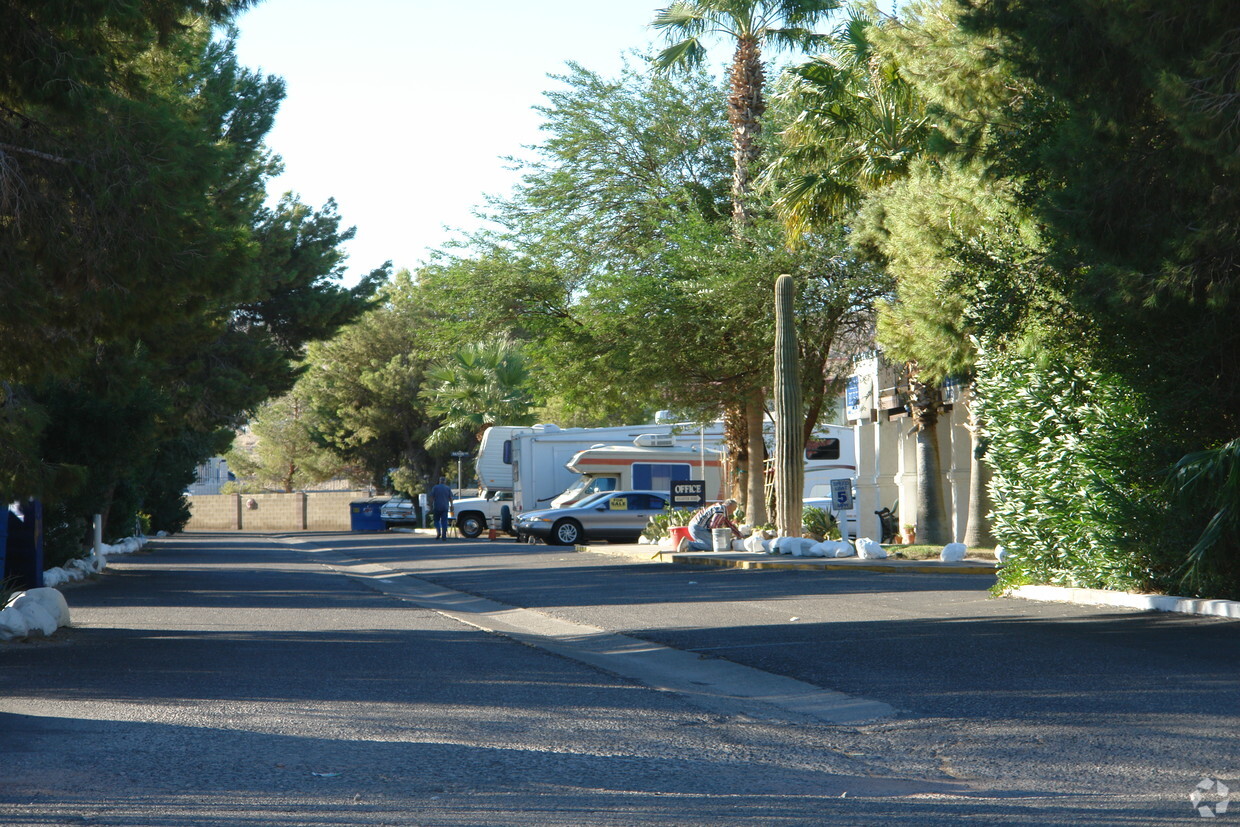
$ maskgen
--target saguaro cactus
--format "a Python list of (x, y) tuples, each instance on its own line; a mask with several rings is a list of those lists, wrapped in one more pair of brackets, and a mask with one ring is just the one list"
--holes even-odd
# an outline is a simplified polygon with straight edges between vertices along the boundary
[(800, 536), (802, 532), (802, 503), (804, 479), (803, 409), (798, 363), (798, 351), (794, 310), (795, 288), (793, 277), (786, 274), (778, 277), (776, 282), (774, 372), (776, 431), (775, 464), (776, 527), (782, 536)]

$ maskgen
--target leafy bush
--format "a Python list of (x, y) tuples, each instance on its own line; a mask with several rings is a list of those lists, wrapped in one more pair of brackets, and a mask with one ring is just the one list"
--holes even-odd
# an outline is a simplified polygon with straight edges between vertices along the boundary
[(820, 540), (830, 539), (835, 540), (840, 538), (840, 534), (837, 521), (834, 515), (819, 507), (808, 507), (803, 510), (802, 523), (806, 531), (814, 537)]
[(1045, 364), (1007, 354), (995, 359), (983, 354), (978, 365), (979, 415), (989, 442), (988, 457), (994, 472), (991, 487), (994, 535), (1011, 556), (1002, 570), (998, 588), (1033, 583), (1128, 590), (1155, 588), (1161, 579), (1155, 570), (1153, 550), (1159, 509), (1154, 503), (1157, 475), (1148, 448), (1155, 438), (1138, 396), (1120, 378), (1061, 363)]
[(685, 526), (694, 513), (694, 510), (682, 510), (666, 510), (659, 514), (652, 516), (643, 532), (643, 536), (652, 541), (657, 541), (667, 536), (669, 527), (674, 526)]
[(1183, 590), (1199, 595), (1234, 598), (1240, 597), (1240, 491), (1240, 438), (1213, 449), (1197, 452), (1184, 456), (1172, 471), (1168, 485), (1172, 513), (1182, 515), (1187, 524), (1182, 536), (1189, 539), (1196, 534), (1196, 542), (1188, 551), (1181, 569)]

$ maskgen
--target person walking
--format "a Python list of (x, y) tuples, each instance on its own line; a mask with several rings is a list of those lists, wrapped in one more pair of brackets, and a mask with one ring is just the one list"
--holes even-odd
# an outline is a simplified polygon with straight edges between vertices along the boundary
[(453, 494), (451, 489), (446, 483), (446, 478), (441, 476), (438, 483), (430, 489), (429, 495), (433, 521), (435, 527), (437, 540), (447, 540), (448, 516), (453, 500)]

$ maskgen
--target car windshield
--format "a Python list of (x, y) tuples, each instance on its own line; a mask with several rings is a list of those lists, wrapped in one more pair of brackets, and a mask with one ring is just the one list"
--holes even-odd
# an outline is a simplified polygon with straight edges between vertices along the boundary
[(576, 508), (599, 504), (602, 501), (609, 499), (612, 494), (611, 490), (610, 491), (597, 492), (586, 497), (570, 506)]

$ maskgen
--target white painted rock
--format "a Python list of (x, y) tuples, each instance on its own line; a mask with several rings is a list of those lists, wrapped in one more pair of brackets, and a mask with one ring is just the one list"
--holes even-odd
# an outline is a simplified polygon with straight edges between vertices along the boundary
[(866, 537), (862, 537), (855, 540), (858, 556), (863, 559), (883, 559), (888, 556), (887, 552), (878, 542)]
[(18, 593), (9, 602), (7, 607), (17, 610), (23, 617), (27, 624), (29, 633), (40, 632), (49, 636), (53, 634), (58, 627), (56, 617), (50, 612), (36, 599), (28, 598), (26, 593)]
[(833, 556), (829, 551), (833, 551), (831, 541), (822, 541), (811, 546), (807, 551), (805, 556), (822, 558), (823, 557)]
[(754, 553), (766, 553), (766, 542), (760, 534), (751, 534), (742, 541), (745, 550)]
[(967, 547), (962, 543), (953, 542), (945, 545), (940, 554), (940, 560), (947, 562), (959, 562), (965, 559), (967, 552)]
[(854, 556), (856, 552), (851, 543), (847, 541), (842, 540), (838, 541), (831, 541), (829, 551), (826, 556), (836, 558), (842, 558)]
[(29, 626), (24, 616), (18, 609), (6, 608), (0, 611), (0, 639), (9, 640), (27, 637), (29, 631)]
[(800, 537), (780, 537), (775, 540), (774, 544), (778, 549), (780, 554), (788, 554), (796, 557), (807, 556), (804, 552), (814, 544), (811, 539)]
[(996, 560), (1001, 563), (1007, 561), (1009, 554), (1004, 546), (1000, 545), (995, 547), (994, 553)]
[(70, 624), (70, 611), (67, 603), (62, 593), (56, 588), (46, 587), (31, 589), (24, 592), (24, 599), (38, 602), (56, 621), (58, 626), (65, 626)]

